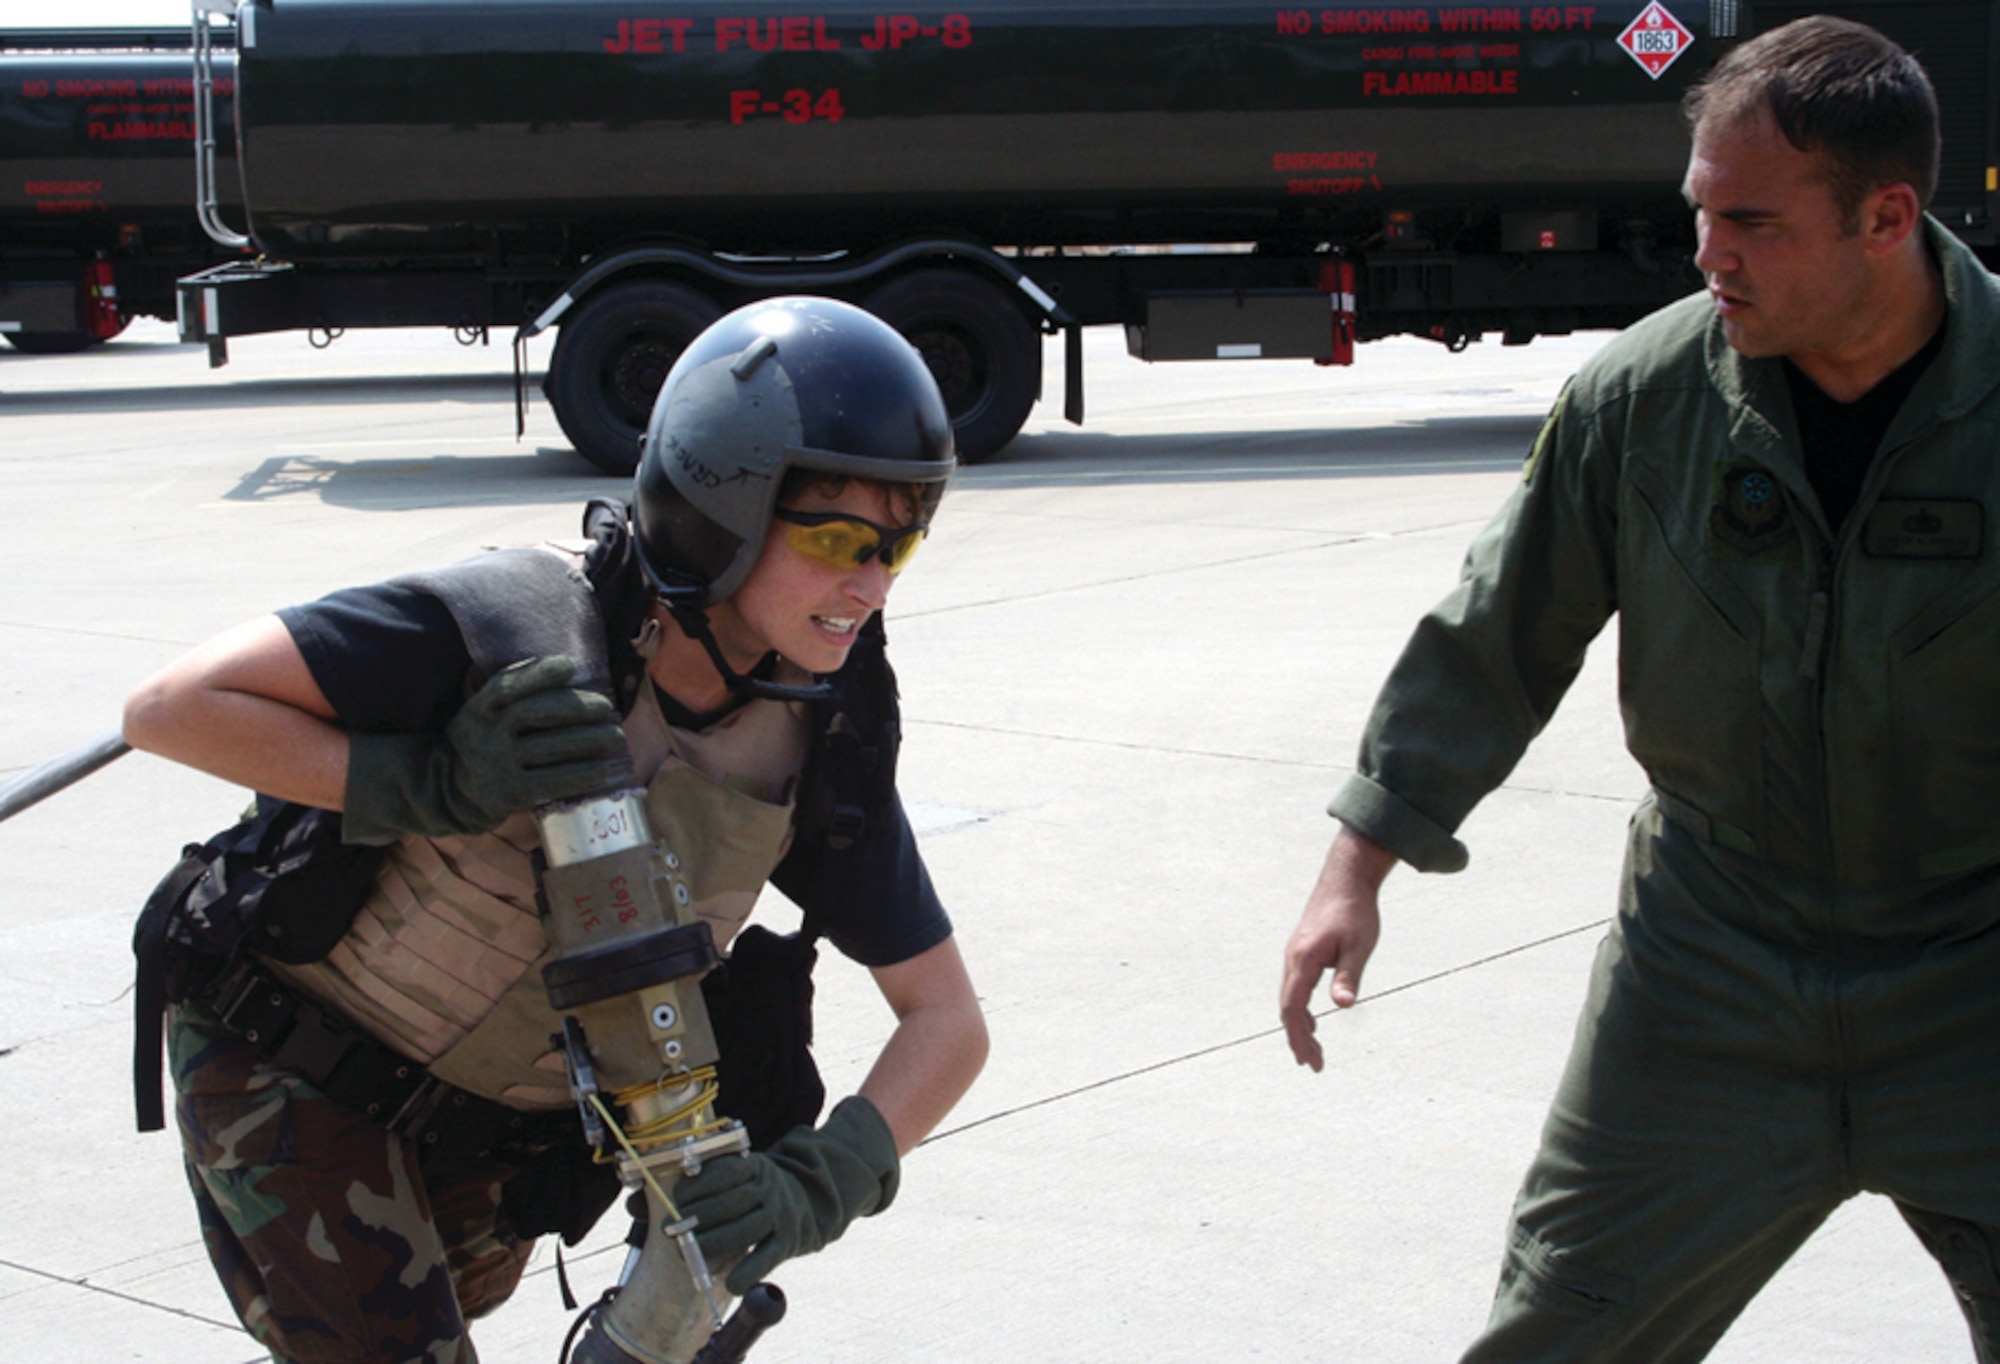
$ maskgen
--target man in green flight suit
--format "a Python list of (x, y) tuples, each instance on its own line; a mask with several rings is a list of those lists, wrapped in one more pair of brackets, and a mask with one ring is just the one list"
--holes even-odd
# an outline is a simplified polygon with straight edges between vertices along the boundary
[(1870, 28), (1815, 15), (1734, 48), (1688, 101), (1694, 143), (1686, 179), (1707, 289), (1627, 330), (1572, 380), (1534, 445), (1521, 487), (1471, 547), (1460, 587), (1420, 622), (1369, 718), (1355, 775), (1329, 806), (1342, 825), (1286, 951), (1280, 1011), (1297, 1061), (1320, 1068), (1310, 1001), (1325, 972), (1335, 1005), (1351, 1005), (1379, 931), (1378, 888), (1394, 862), (1451, 872), (1467, 858), (1453, 831), (1547, 721), (1608, 616), (1620, 611), (1619, 686), (1628, 744), (1653, 785), (1631, 826), (1618, 913), (1599, 954), (1568, 1067), (1519, 1198), (1493, 1312), (1468, 1361), (1699, 1360), (1763, 1284), (1839, 1203), (1860, 1191), (1886, 1193), (1945, 1270), (1964, 1308), (1981, 1362), (2000, 1359), (2000, 544), (2000, 288), (1972, 254), (1925, 215), (1939, 164), (1935, 99), (1920, 66)]

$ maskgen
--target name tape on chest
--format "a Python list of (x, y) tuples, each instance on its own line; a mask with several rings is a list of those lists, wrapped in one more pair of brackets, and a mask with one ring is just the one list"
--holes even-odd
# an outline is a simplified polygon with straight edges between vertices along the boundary
[(1868, 556), (1886, 558), (1961, 559), (1979, 558), (1983, 550), (1983, 504), (1971, 500), (1882, 498), (1870, 510), (1862, 532), (1862, 549)]

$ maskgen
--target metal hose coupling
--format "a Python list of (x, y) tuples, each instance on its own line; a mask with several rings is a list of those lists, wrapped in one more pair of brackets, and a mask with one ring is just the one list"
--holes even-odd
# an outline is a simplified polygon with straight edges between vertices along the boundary
[[(690, 1364), (740, 1364), (763, 1333), (782, 1319), (787, 1308), (783, 1292), (774, 1284), (760, 1283), (749, 1290), (732, 1316), (691, 1358)], [(593, 1332), (570, 1357), (569, 1364), (645, 1364), (621, 1350), (601, 1333)]]

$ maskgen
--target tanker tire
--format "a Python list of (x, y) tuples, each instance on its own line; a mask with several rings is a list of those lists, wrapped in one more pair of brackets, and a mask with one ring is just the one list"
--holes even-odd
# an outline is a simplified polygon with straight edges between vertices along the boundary
[(996, 285), (956, 270), (928, 269), (899, 277), (868, 296), (862, 306), (897, 328), (920, 352), (937, 380), (952, 422), (958, 456), (965, 463), (976, 463), (999, 451), (1019, 432), (1035, 402), (1040, 386), (1040, 347), (1033, 325)]
[(653, 402), (666, 375), (686, 345), (722, 314), (716, 302), (693, 288), (661, 280), (641, 280), (609, 288), (585, 302), (561, 327), (543, 387), (560, 425), (579, 454), (604, 473), (628, 478), (638, 466), (640, 440), (650, 419)]
[(61, 332), (10, 332), (0, 333), (16, 351), (31, 355), (59, 355), (80, 353), (100, 343), (101, 339), (85, 331), (65, 331)]

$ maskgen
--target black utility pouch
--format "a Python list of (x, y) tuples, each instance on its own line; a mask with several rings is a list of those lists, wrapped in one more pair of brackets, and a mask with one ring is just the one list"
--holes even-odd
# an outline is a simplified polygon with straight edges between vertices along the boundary
[(525, 1238), (557, 1233), (568, 1247), (579, 1245), (622, 1189), (616, 1164), (596, 1162), (592, 1148), (583, 1142), (580, 1129), (573, 1137), (525, 1159), (500, 1155), (519, 1168), (502, 1186), (501, 1212), (516, 1232)]
[(702, 988), (719, 1048), (717, 1110), (744, 1123), (754, 1149), (765, 1149), (798, 1125), (815, 1125), (825, 1102), (825, 1090), (812, 1054), (812, 971), (818, 955), (814, 936), (804, 931), (782, 936), (754, 924), (736, 935), (727, 960), (703, 977)]
[(201, 1002), (246, 949), (290, 965), (322, 960), (348, 929), (369, 894), (388, 849), (341, 842), (340, 814), (261, 795), (247, 818), (200, 844), (192, 844), (150, 895), (135, 924), (133, 947), (137, 960), (134, 1078), (139, 1130), (157, 1130), (165, 1124), (159, 1085), (163, 1011), (169, 1003)]

